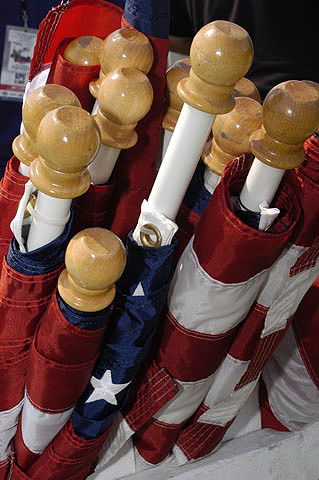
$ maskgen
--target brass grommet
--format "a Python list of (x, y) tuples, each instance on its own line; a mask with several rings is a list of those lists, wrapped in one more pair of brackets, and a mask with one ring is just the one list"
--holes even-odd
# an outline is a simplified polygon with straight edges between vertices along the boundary
[(156, 241), (153, 241), (150, 234), (146, 233), (142, 231), (140, 233), (140, 238), (143, 245), (143, 246), (155, 248), (161, 246), (162, 242), (162, 238), (159, 228), (152, 224), (147, 223), (142, 227), (146, 229), (153, 231), (152, 232), (156, 237)]

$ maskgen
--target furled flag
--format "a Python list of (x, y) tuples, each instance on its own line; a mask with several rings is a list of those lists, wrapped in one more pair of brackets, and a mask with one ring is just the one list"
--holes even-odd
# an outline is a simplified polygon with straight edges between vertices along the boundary
[(77, 404), (71, 418), (45, 450), (24, 472), (15, 463), (11, 479), (29, 478), (33, 480), (85, 479), (94, 469), (98, 453), (106, 439), (105, 448), (108, 452), (108, 435), (113, 418), (123, 406), (126, 401), (131, 385), (151, 345), (157, 326), (158, 317), (164, 306), (169, 283), (171, 279), (171, 265), (175, 242), (171, 245), (155, 248), (138, 246), (130, 236), (127, 241), (127, 264), (123, 274), (117, 285), (117, 293), (114, 309), (104, 339), (100, 356), (95, 366), (91, 380)]
[(0, 381), (2, 385), (0, 403), (0, 478), (4, 480), (10, 461), (10, 441), (15, 435), (19, 414), (22, 408), (24, 393), (26, 368), (31, 342), (38, 323), (50, 301), (51, 295), (56, 286), (57, 278), (63, 266), (65, 251), (70, 232), (71, 224), (70, 220), (64, 232), (56, 241), (30, 253), (21, 253), (15, 238), (12, 239), (7, 256), (3, 259), (0, 286), (0, 307), (1, 311), (0, 344)]

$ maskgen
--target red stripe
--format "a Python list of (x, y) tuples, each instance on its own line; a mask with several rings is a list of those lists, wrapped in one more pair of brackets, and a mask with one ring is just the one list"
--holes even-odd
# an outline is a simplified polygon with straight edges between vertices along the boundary
[(228, 353), (235, 358), (242, 361), (247, 361), (251, 360), (257, 344), (260, 338), (268, 308), (256, 303), (239, 330), (233, 343)]
[(292, 325), (298, 346), (299, 351), (309, 375), (318, 389), (319, 387), (319, 351), (318, 347), (319, 329), (319, 312), (318, 308), (319, 290), (318, 285), (313, 285), (308, 291), (300, 304), (294, 317)]
[(163, 336), (158, 356), (158, 363), (169, 371), (172, 377), (184, 381), (196, 381), (205, 378), (214, 373), (226, 355), (233, 339), (239, 327), (235, 327), (224, 334), (212, 335), (202, 333), (187, 329), (178, 323), (169, 311), (164, 326)]
[(181, 431), (184, 423), (180, 424), (169, 424), (153, 419), (149, 423), (140, 428), (134, 436), (134, 442), (135, 446), (143, 458), (148, 462), (154, 465), (158, 464), (166, 458), (178, 435)]
[(177, 385), (164, 368), (160, 368), (154, 360), (149, 366), (142, 378), (141, 384), (135, 385), (134, 391), (133, 388), (129, 401), (124, 409), (125, 419), (131, 428), (135, 431), (139, 430), (144, 425), (170, 400), (175, 396), (179, 389)]
[(33, 463), (38, 459), (40, 455), (32, 452), (27, 448), (23, 440), (21, 428), (21, 416), (20, 420), (14, 441), (15, 452), (16, 460), (17, 464), (25, 471), (30, 467), (32, 463)]
[(10, 465), (10, 461), (11, 460), (7, 459), (1, 462), (0, 463), (0, 480), (5, 480), (9, 477), (7, 477), (9, 470)]
[(106, 326), (97, 330), (85, 330), (68, 323), (59, 308), (54, 294), (45, 314), (42, 319), (31, 349), (27, 373), (27, 391), (31, 402), (38, 408), (44, 411), (51, 412), (63, 411), (72, 407), (88, 383), (96, 360), (99, 353), (102, 340)]
[(179, 436), (176, 443), (179, 448), (183, 451), (188, 460), (197, 459), (207, 455), (212, 452), (219, 443), (234, 420), (229, 422), (224, 426), (215, 425), (211, 424), (198, 422), (198, 418), (206, 411), (208, 410), (207, 406), (202, 405), (191, 424), (185, 428)]
[(286, 428), (282, 423), (277, 420), (272, 411), (268, 399), (267, 390), (264, 382), (262, 377), (259, 382), (259, 401), (261, 420), (261, 424), (262, 428), (270, 428), (274, 430), (281, 431), (289, 432), (290, 430)]
[(271, 266), (278, 257), (292, 234), (295, 226), (299, 219), (300, 213), (299, 203), (293, 190), (287, 182), (282, 187), (276, 204), (285, 214), (281, 220), (287, 227), (284, 232), (278, 233), (261, 232), (242, 223), (238, 217), (234, 214), (231, 196), (240, 194), (248, 169), (240, 170), (233, 174), (231, 164), (226, 170), (198, 224), (194, 241), (194, 250), (201, 265), (208, 274), (215, 279), (227, 283), (236, 283), (246, 281), (261, 271)]

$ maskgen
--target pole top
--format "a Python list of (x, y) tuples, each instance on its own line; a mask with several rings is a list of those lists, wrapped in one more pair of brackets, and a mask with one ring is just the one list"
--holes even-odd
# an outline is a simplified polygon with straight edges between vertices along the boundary
[(32, 163), (30, 167), (30, 178), (32, 182), (41, 192), (54, 197), (71, 199), (80, 196), (90, 187), (90, 177), (87, 167), (93, 160), (98, 150), (100, 142), (100, 135), (96, 123), (88, 112), (79, 107), (69, 106), (62, 106), (48, 113), (41, 121), (36, 138), (36, 145), (39, 155)]
[(252, 153), (261, 161), (266, 164), (273, 167), (283, 169), (291, 169), (300, 165), (304, 159), (303, 142), (311, 136), (318, 127), (319, 123), (319, 89), (306, 82), (295, 80), (291, 80), (282, 83), (270, 90), (265, 99), (263, 106), (263, 124), (261, 128), (253, 134), (250, 141)]
[(15, 138), (12, 145), (12, 148), (15, 155), (21, 162), (29, 166), (38, 155), (35, 143), (36, 135), (41, 121), (48, 112), (63, 105), (71, 105), (80, 107), (80, 103), (76, 95), (70, 90), (64, 86), (53, 84), (47, 84), (36, 89), (28, 95), (23, 108), (22, 116), (24, 127), (23, 133)]
[(260, 94), (257, 88), (252, 81), (245, 77), (244, 77), (239, 80), (236, 83), (232, 93), (234, 97), (247, 97), (251, 98), (259, 103), (261, 103), (261, 99)]
[(192, 42), (190, 52), (191, 68), (189, 77), (180, 81), (178, 85), (178, 92), (182, 99), (193, 107), (211, 114), (219, 114), (226, 113), (234, 107), (234, 100), (232, 91), (237, 81), (245, 75), (251, 66), (253, 55), (253, 45), (250, 36), (243, 28), (231, 22), (218, 20), (210, 23), (203, 27), (195, 36)]
[(211, 144), (207, 145), (202, 157), (205, 164), (218, 175), (222, 175), (226, 165), (235, 158), (245, 153), (250, 153), (250, 147), (249, 141), (251, 134), (261, 127), (262, 121), (262, 107), (257, 101), (247, 97), (235, 97), (235, 108), (226, 114), (217, 116), (213, 125), (213, 138)]
[(126, 261), (126, 254), (124, 246), (122, 242), (115, 234), (108, 230), (96, 227), (83, 230), (74, 236), (69, 243), (66, 251), (65, 260), (66, 268), (60, 275), (58, 281), (58, 290), (62, 298), (71, 306), (79, 310), (90, 312), (99, 311), (106, 307), (113, 301), (115, 294), (115, 287), (114, 283), (119, 279), (123, 272)]
[(99, 87), (105, 75), (119, 67), (123, 67), (134, 68), (141, 71), (146, 74), (150, 71), (154, 58), (153, 49), (149, 40), (144, 34), (134, 29), (124, 28), (120, 28), (107, 36), (102, 45), (100, 53), (100, 63), (101, 67), (99, 79), (90, 83), (90, 92), (97, 100)]
[(63, 56), (68, 62), (78, 65), (89, 66), (96, 65), (100, 64), (100, 50), (103, 43), (103, 40), (95, 36), (86, 35), (77, 38), (71, 41), (67, 46), (64, 51)]
[(140, 120), (146, 115), (150, 108), (153, 100), (153, 91), (152, 86), (147, 76), (142, 72), (134, 68), (120, 67), (106, 75), (100, 86), (98, 96), (98, 102), (99, 106), (96, 117), (96, 120), (101, 132), (101, 142), (111, 147), (122, 149), (131, 148), (137, 141), (137, 134), (135, 130), (136, 124)]

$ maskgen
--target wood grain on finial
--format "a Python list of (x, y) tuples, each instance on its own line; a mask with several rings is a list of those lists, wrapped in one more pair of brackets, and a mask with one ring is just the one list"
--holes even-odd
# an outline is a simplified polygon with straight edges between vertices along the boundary
[(64, 59), (65, 59), (71, 63), (78, 65), (88, 66), (100, 64), (100, 50), (104, 40), (94, 36), (85, 35), (87, 36), (82, 36), (75, 39), (70, 42), (65, 49), (63, 55)]
[(101, 142), (108, 146), (120, 149), (124, 149), (132, 147), (137, 141), (137, 135), (135, 129), (137, 122), (146, 115), (150, 108), (153, 100), (153, 90), (150, 82), (147, 76), (142, 72), (133, 68), (120, 67), (107, 75), (103, 81), (99, 90), (98, 99), (99, 108), (95, 117), (101, 133)]
[(183, 105), (183, 101), (182, 100), (177, 93), (177, 86), (180, 80), (188, 77), (191, 66), (190, 63), (190, 59), (186, 58), (177, 61), (167, 70), (166, 75), (166, 88), (164, 109), (164, 114), (162, 124), (163, 128), (169, 131), (174, 131), (175, 126), (177, 122), (179, 115)]
[(90, 92), (97, 100), (99, 87), (105, 76), (105, 75), (119, 67), (123, 67), (134, 68), (141, 71), (146, 74), (150, 71), (154, 58), (153, 49), (149, 40), (144, 34), (134, 29), (122, 28), (111, 33), (103, 42), (100, 53), (100, 63), (101, 67), (99, 79), (90, 83)]
[(64, 86), (52, 84), (48, 84), (40, 87), (31, 92), (27, 98), (22, 113), (22, 117), (24, 128), (23, 133), (15, 138), (12, 145), (13, 152), (19, 161), (29, 166), (34, 159), (39, 155), (35, 144), (36, 136), (40, 122), (49, 111), (64, 105), (71, 105), (80, 107), (80, 102), (74, 93)]
[(30, 169), (30, 178), (35, 186), (42, 192), (53, 197), (64, 198), (74, 198), (83, 194), (90, 186), (90, 177), (87, 167), (93, 160), (98, 150), (100, 143), (100, 134), (96, 123), (89, 113), (79, 107), (67, 106), (62, 106), (48, 113), (41, 121), (36, 138), (36, 146), (40, 156), (32, 162)]
[(221, 114), (226, 113), (234, 107), (234, 99), (232, 91), (237, 81), (245, 75), (249, 69), (253, 58), (253, 47), (251, 39), (247, 32), (241, 27), (233, 23), (225, 21), (214, 21), (203, 27), (195, 36), (192, 42), (190, 52), (191, 68), (189, 77), (180, 81), (178, 85), (178, 93), (185, 102), (198, 109), (213, 114)]
[(230, 161), (244, 153), (250, 153), (250, 147), (249, 141), (251, 134), (261, 127), (262, 121), (262, 106), (256, 101), (248, 97), (237, 97), (235, 100), (235, 106), (233, 110), (226, 114), (217, 116), (213, 126), (213, 138), (211, 143), (207, 145), (202, 157), (205, 164), (218, 175), (222, 175), (225, 167)]
[(122, 241), (112, 232), (102, 228), (89, 228), (80, 232), (72, 238), (67, 248), (65, 259), (66, 268), (60, 275), (58, 282), (58, 290), (64, 301), (74, 308), (83, 311), (90, 312), (99, 311), (111, 304), (115, 295), (115, 283), (121, 276), (125, 266), (126, 260), (126, 253)]
[(252, 81), (245, 77), (244, 77), (239, 80), (236, 83), (232, 93), (234, 97), (247, 97), (251, 98), (259, 103), (261, 103), (261, 99), (260, 94), (257, 88)]
[(317, 88), (303, 81), (291, 80), (278, 85), (271, 90), (266, 97), (263, 106), (263, 126), (251, 136), (250, 144), (252, 153), (261, 161), (266, 164), (273, 167), (283, 169), (291, 169), (297, 167), (303, 162), (304, 156), (303, 144), (306, 139), (309, 138), (318, 127), (319, 123), (319, 93)]

